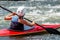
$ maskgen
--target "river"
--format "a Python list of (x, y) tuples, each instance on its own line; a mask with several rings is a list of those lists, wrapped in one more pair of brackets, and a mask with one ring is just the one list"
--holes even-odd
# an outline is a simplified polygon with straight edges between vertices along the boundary
[[(26, 13), (25, 17), (33, 21), (33, 19), (36, 23), (41, 24), (59, 24), (60, 22), (60, 4), (59, 0), (55, 1), (0, 1), (0, 5), (14, 12), (16, 12), (16, 10), (19, 6), (23, 6), (22, 5), (26, 7), (26, 9), (25, 13)], [(5, 37), (0, 37), (0, 40), (60, 40), (60, 35), (48, 34), (44, 33), (46, 34), (39, 34), (33, 35), (21, 36), (17, 36), (9, 37), (11, 36)], [(0, 9), (0, 29), (7, 28), (9, 28), (10, 21), (6, 21), (5, 22), (4, 17), (8, 14), (10, 13), (6, 11), (1, 8)]]

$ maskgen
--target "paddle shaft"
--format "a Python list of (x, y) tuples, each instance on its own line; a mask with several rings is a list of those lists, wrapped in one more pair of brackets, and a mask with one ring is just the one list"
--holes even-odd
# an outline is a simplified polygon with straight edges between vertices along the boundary
[[(60, 35), (60, 32), (55, 29), (51, 28), (46, 28), (41, 25), (40, 25), (36, 23), (35, 24), (45, 29), (48, 33), (52, 34), (56, 34)], [(5, 10), (11, 12), (9, 13), (13, 13), (13, 12), (1, 6), (0, 7)], [(31, 22), (32, 22), (32, 21), (26, 18), (23, 19), (25, 19)]]
[(11, 12), (9, 13), (13, 13), (13, 12), (1, 6), (0, 7), (5, 10)]

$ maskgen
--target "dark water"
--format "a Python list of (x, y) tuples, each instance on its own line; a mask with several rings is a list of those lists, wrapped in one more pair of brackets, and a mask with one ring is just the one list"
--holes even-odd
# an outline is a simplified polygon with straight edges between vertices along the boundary
[[(21, 6), (23, 5), (27, 7), (33, 7), (28, 9), (27, 9), (27, 11), (26, 11), (26, 16), (27, 18), (36, 21), (37, 23), (42, 24), (42, 23), (52, 23), (55, 24), (55, 23), (60, 23), (60, 15), (59, 14), (60, 13), (60, 9), (58, 5), (60, 5), (60, 1), (59, 0), (58, 1), (49, 1), (49, 0), (46, 1), (33, 1), (32, 3), (31, 1), (22, 2), (22, 1), (20, 2), (20, 1), (0, 1), (0, 5), (14, 12), (16, 12), (16, 10), (17, 8), (16, 8), (17, 6)], [(43, 34), (42, 33), (40, 34), (40, 33), (39, 34), (35, 34), (35, 35), (32, 34), (32, 35), (27, 35), (27, 36), (13, 36), (13, 37), (9, 36), (8, 37), (0, 37), (0, 40), (60, 40), (60, 35), (47, 34), (45, 33), (45, 34)], [(10, 13), (2, 9), (2, 8), (0, 8), (0, 29), (3, 29), (3, 28), (9, 28), (10, 21), (5, 21), (4, 18), (8, 14)], [(31, 13), (33, 13), (32, 16)], [(57, 6), (57, 8), (55, 6)], [(53, 8), (54, 6), (55, 8)], [(39, 14), (37, 15), (37, 14)], [(35, 17), (33, 18), (33, 17)], [(13, 7), (12, 7), (13, 6)], [(35, 8), (34, 7), (35, 7)], [(59, 12), (59, 13), (58, 13)], [(35, 14), (36, 14), (36, 15)], [(56, 15), (55, 15), (56, 14)], [(30, 16), (29, 15), (30, 15)], [(42, 35), (41, 34), (42, 34)]]
[(60, 40), (60, 36), (59, 35), (55, 35), (51, 34), (52, 35), (48, 34), (42, 34), (44, 35), (39, 35), (31, 36), (33, 35), (25, 36), (19, 36), (7, 37), (0, 37), (0, 40)]

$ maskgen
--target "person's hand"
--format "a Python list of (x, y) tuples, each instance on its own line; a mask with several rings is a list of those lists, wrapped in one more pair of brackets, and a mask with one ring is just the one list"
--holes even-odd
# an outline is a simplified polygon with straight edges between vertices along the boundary
[(32, 23), (33, 24), (35, 24), (34, 20)]
[(14, 12), (11, 14), (16, 15), (18, 15)]

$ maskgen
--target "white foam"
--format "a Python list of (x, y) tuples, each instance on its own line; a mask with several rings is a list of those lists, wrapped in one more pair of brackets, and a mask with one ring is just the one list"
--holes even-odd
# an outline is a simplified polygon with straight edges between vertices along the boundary
[[(12, 9), (13, 8), (17, 8), (21, 6), (11, 6), (8, 8)], [(24, 7), (26, 8), (35, 9), (37, 7)]]

